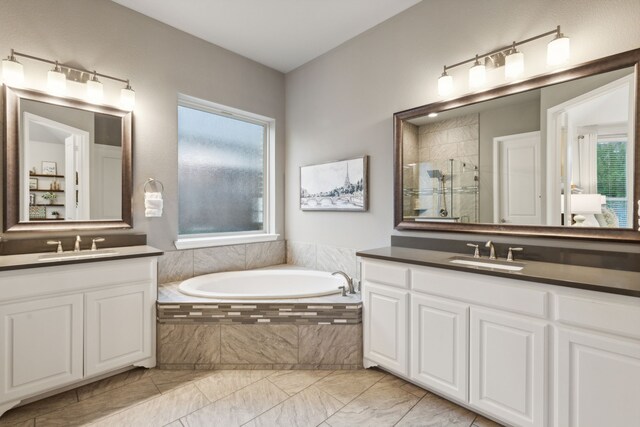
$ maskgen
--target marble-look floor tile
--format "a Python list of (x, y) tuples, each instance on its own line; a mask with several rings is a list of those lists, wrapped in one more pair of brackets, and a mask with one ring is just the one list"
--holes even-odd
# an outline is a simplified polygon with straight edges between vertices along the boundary
[(395, 425), (420, 399), (416, 396), (403, 390), (391, 381), (385, 382), (381, 382), (377, 383), (356, 398), (326, 421), (331, 427), (345, 426), (364, 425), (391, 426)]
[(174, 389), (185, 386), (193, 382), (207, 377), (213, 374), (213, 371), (205, 370), (174, 370), (152, 369), (150, 375), (152, 380), (161, 393), (165, 393)]
[(420, 398), (421, 398), (427, 394), (427, 391), (421, 388), (420, 387), (410, 383), (407, 383), (401, 387), (401, 389), (415, 395), (416, 396)]
[(149, 375), (151, 370), (143, 368), (137, 368), (88, 384), (77, 388), (78, 400), (82, 401), (92, 397), (137, 381)]
[(209, 401), (214, 402), (239, 390), (257, 382), (272, 374), (274, 371), (266, 370), (250, 370), (246, 371), (240, 370), (223, 370), (219, 371), (215, 371), (205, 378), (196, 381), (196, 386), (202, 391)]
[(486, 418), (480, 415), (479, 414), (473, 422), (472, 427), (503, 427), (503, 425)]
[(221, 336), (221, 363), (229, 363), (233, 364), (244, 363), (254, 364), (293, 363), (298, 363), (298, 325), (286, 324), (288, 325), (223, 325)]
[(286, 427), (290, 426), (301, 427), (312, 427), (316, 426), (321, 422), (331, 416), (343, 406), (341, 402), (314, 386), (310, 386), (299, 393), (288, 399), (246, 424), (247, 427), (264, 427), (279, 426)]
[(22, 422), (29, 422), (36, 417), (52, 412), (78, 402), (76, 390), (71, 390), (48, 397), (20, 407), (15, 408), (8, 411), (0, 418), (0, 426), (12, 426)]
[(218, 426), (230, 427), (243, 425), (264, 412), (275, 406), (289, 397), (287, 394), (271, 383), (267, 380), (263, 379), (207, 406), (198, 410), (191, 414), (181, 419), (182, 423), (188, 427), (194, 427), (205, 426), (209, 427)]
[(193, 385), (188, 385), (147, 401), (111, 416), (103, 419), (94, 425), (97, 427), (113, 427), (130, 426), (141, 427), (145, 426), (154, 427), (160, 427), (165, 425), (191, 413), (205, 406), (210, 403), (202, 393)]
[(286, 260), (287, 264), (295, 265), (312, 269), (316, 269), (316, 245), (312, 243), (308, 243), (291, 241), (286, 241)]
[(36, 418), (36, 425), (39, 427), (50, 426), (76, 426), (96, 422), (103, 418), (121, 411), (128, 407), (159, 395), (159, 391), (149, 377), (141, 380), (70, 405), (58, 410)]
[(451, 402), (431, 393), (427, 393), (400, 421), (397, 425), (402, 427), (415, 426), (443, 427), (448, 426), (454, 427), (470, 426), (476, 416), (476, 414)]
[(19, 422), (15, 424), (11, 424), (12, 427), (35, 427), (35, 419), (30, 419), (28, 420)]
[(246, 270), (271, 266), (275, 265), (284, 264), (286, 260), (285, 245), (285, 241), (276, 241), (272, 242), (268, 242), (249, 244), (246, 245)]
[(299, 325), (299, 338), (300, 340), (299, 363), (304, 364), (358, 364), (362, 359), (362, 324), (355, 325)]
[(183, 424), (179, 421), (181, 420), (177, 420), (173, 422), (165, 425), (164, 427), (183, 427)]
[(158, 364), (216, 363), (220, 363), (220, 342), (221, 326), (216, 324), (158, 324)]
[(273, 374), (268, 377), (268, 380), (290, 395), (296, 394), (306, 388), (332, 373), (334, 371), (328, 370), (292, 370), (290, 371), (280, 371)]
[(336, 371), (323, 379), (316, 383), (316, 387), (326, 392), (345, 404), (349, 403), (353, 399), (369, 388), (382, 378), (385, 374), (376, 370), (357, 370), (353, 371), (347, 370), (342, 371)]
[(246, 249), (245, 245), (233, 245), (199, 249), (194, 250), (194, 275), (196, 276), (211, 273), (233, 271), (240, 271), (245, 269), (246, 259)]
[(161, 284), (170, 282), (181, 281), (193, 277), (194, 269), (194, 259), (193, 250), (185, 250), (181, 251), (175, 251), (165, 252), (158, 260), (158, 283)]

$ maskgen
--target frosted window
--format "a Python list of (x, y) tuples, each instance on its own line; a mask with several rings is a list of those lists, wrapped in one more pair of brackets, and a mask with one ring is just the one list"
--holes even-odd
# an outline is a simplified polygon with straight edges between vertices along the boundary
[(264, 166), (266, 126), (184, 106), (178, 106), (179, 215), (179, 235), (189, 235), (253, 231), (264, 231)]

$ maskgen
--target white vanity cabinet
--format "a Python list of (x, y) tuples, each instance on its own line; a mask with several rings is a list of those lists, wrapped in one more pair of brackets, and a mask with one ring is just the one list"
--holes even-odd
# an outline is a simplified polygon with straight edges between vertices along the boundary
[(149, 367), (155, 366), (155, 305), (157, 293), (156, 279), (157, 257), (144, 257), (77, 264), (4, 271), (0, 272), (0, 415), (23, 400), (61, 387), (83, 382), (118, 369), (133, 365)]
[[(379, 366), (398, 373), (413, 382), (472, 409), (509, 425), (533, 427), (544, 426), (564, 427), (640, 425), (640, 298), (630, 297), (437, 268), (363, 258), (362, 267), (364, 306), (365, 366)], [(394, 304), (381, 318), (375, 299), (381, 288), (408, 299), (408, 304)], [(391, 333), (372, 347), (366, 343), (376, 334), (371, 325), (393, 325), (392, 319), (409, 319), (406, 326), (389, 328), (402, 336), (392, 338)], [(388, 355), (403, 355), (404, 342), (409, 370), (402, 372), (397, 360)]]

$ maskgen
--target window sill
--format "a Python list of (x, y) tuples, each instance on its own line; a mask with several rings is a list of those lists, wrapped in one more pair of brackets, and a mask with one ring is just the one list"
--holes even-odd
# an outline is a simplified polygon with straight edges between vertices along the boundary
[(231, 245), (254, 243), (273, 241), (277, 240), (280, 234), (253, 234), (249, 235), (242, 235), (228, 236), (212, 237), (190, 238), (185, 238), (179, 239), (174, 242), (175, 247), (179, 250), (200, 248)]

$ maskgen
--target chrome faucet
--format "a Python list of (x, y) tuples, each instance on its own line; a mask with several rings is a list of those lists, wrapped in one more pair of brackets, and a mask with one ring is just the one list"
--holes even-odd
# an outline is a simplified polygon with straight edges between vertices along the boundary
[(80, 242), (82, 241), (80, 236), (78, 234), (76, 237), (74, 248), (74, 252), (80, 252)]
[(495, 248), (492, 241), (490, 239), (484, 246), (490, 248), (490, 252), (489, 259), (494, 260), (498, 259), (497, 258), (495, 252)]
[(353, 280), (349, 275), (342, 271), (336, 271), (331, 274), (332, 276), (339, 275), (343, 276), (345, 279), (349, 290), (349, 294), (356, 294), (354, 287)]

